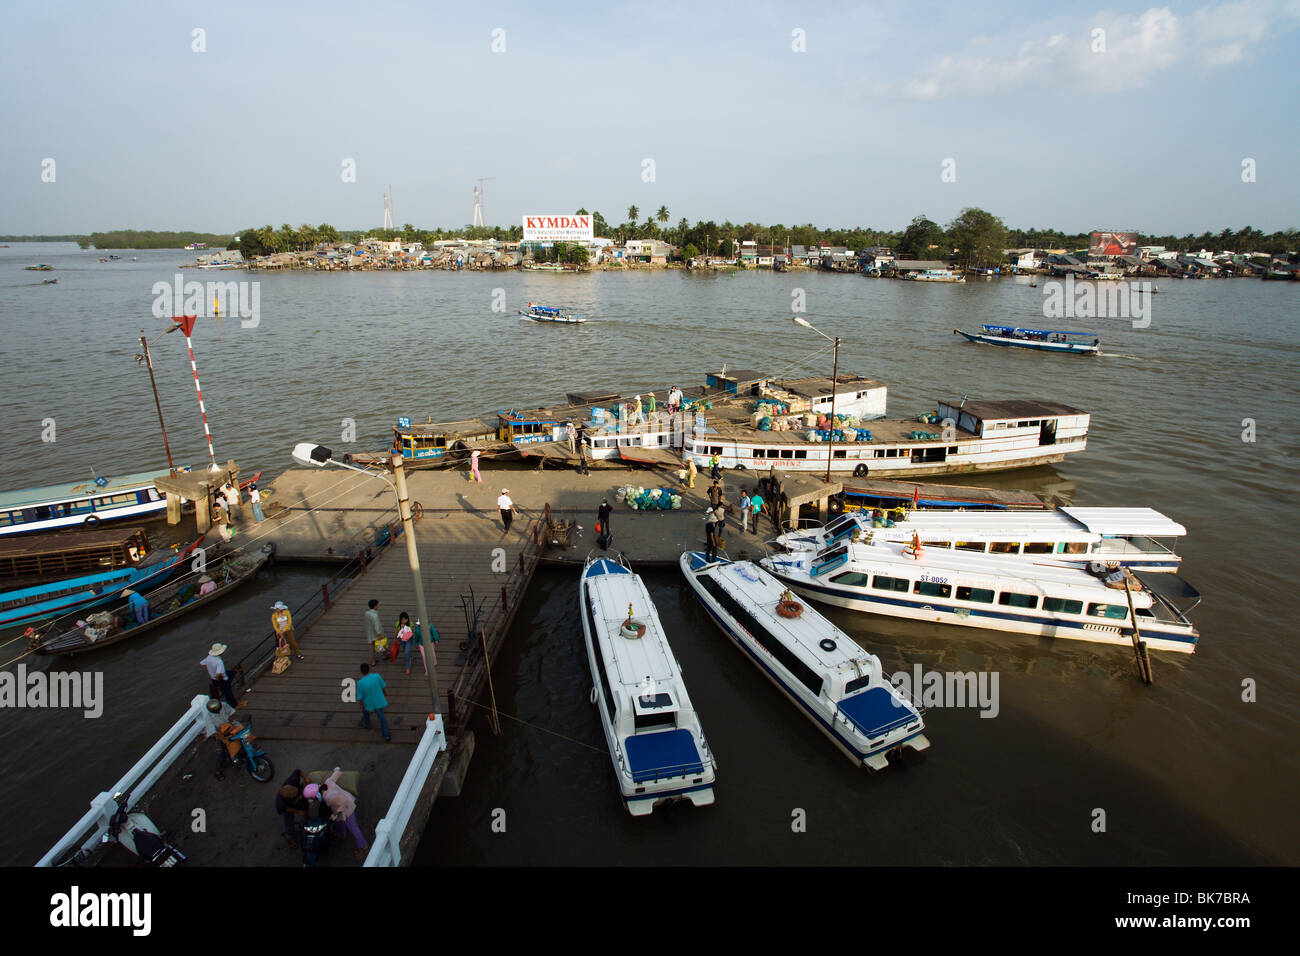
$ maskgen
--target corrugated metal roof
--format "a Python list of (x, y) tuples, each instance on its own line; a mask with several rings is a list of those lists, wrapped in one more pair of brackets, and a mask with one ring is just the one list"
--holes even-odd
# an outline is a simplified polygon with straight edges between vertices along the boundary
[(1070, 507), (1059, 509), (1090, 530), (1100, 535), (1143, 535), (1152, 537), (1186, 536), (1186, 528), (1153, 509), (1147, 508), (1090, 508)]
[(940, 399), (941, 403), (970, 414), (980, 419), (1014, 419), (1064, 415), (1081, 415), (1087, 413), (1073, 407), (1059, 403), (1042, 400), (1030, 400), (1016, 399), (1000, 401), (967, 400), (963, 406), (960, 400)]

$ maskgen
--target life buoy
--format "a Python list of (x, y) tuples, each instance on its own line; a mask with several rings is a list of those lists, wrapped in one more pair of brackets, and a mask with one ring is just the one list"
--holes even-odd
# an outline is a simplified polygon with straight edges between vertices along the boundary
[(837, 647), (836, 642), (827, 638), (822, 640), (818, 643), (822, 650), (829, 652), (834, 651)]
[(860, 463), (854, 468), (853, 475), (856, 477), (866, 477), (869, 473), (869, 467), (864, 463)]
[(83, 523), (88, 526), (93, 526), (99, 524), (101, 520), (97, 515), (91, 514), (86, 517)]
[(777, 604), (776, 608), (778, 615), (784, 618), (791, 619), (797, 618), (801, 616), (804, 607), (798, 602), (791, 599), (782, 599)]
[(594, 705), (597, 701), (597, 688), (593, 685), (590, 692), (589, 697), (589, 702)]
[(831, 514), (836, 515), (841, 514), (844, 510), (844, 504), (842, 500), (838, 498), (831, 498), (829, 504), (829, 510)]
[(924, 555), (924, 548), (909, 545), (903, 549), (902, 553), (916, 560), (920, 560)]
[(620, 635), (628, 639), (633, 640), (642, 638), (646, 632), (646, 625), (643, 623), (630, 618), (624, 621), (620, 629)]

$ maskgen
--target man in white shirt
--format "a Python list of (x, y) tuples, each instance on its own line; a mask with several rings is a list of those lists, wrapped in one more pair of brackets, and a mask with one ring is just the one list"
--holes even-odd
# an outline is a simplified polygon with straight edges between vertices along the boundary
[(497, 502), (504, 528), (504, 532), (509, 532), (515, 511), (513, 502), (509, 496), (508, 489), (503, 488)]
[(238, 708), (243, 706), (234, 696), (233, 689), (221, 656), (227, 648), (225, 644), (215, 643), (210, 648), (209, 655), (200, 662), (201, 666), (205, 668), (212, 682), (231, 707)]
[(576, 430), (574, 425), (571, 421), (566, 424), (566, 431), (567, 439), (571, 454), (572, 453), (576, 453)]

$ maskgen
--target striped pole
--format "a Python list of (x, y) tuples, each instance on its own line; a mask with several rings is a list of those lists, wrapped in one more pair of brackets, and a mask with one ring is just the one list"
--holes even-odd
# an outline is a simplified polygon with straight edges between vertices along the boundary
[(212, 440), (208, 423), (206, 416), (206, 412), (192, 346), (191, 334), (198, 315), (186, 315), (175, 318), (185, 336), (200, 409), (211, 462), (212, 471), (220, 470), (215, 458)]

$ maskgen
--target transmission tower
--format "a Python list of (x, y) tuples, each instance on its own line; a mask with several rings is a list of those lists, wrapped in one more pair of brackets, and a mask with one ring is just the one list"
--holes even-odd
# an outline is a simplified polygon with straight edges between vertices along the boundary
[(395, 229), (395, 223), (392, 204), (391, 185), (390, 185), (387, 192), (384, 196), (384, 215), (383, 228), (388, 229)]

